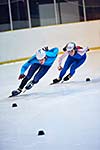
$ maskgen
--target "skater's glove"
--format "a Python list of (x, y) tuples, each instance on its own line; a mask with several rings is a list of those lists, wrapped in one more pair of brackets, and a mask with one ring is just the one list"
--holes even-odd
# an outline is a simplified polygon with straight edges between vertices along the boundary
[(82, 49), (87, 52), (90, 50), (88, 49), (90, 48), (86, 47)]
[(58, 69), (59, 71), (63, 69), (62, 66), (58, 66)]
[(20, 74), (18, 78), (19, 80), (24, 78), (26, 76), (24, 74)]

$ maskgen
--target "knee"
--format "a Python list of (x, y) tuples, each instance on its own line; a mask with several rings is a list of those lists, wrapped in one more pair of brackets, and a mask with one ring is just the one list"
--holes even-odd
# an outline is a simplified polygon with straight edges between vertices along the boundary
[(70, 75), (73, 76), (75, 72), (75, 69), (71, 69), (70, 71)]
[(30, 80), (31, 78), (31, 76), (27, 76), (29, 75), (26, 76), (27, 80)]
[(34, 84), (36, 84), (40, 81), (38, 80), (32, 80), (33, 85)]
[(23, 80), (27, 82), (29, 79), (28, 80), (27, 75)]

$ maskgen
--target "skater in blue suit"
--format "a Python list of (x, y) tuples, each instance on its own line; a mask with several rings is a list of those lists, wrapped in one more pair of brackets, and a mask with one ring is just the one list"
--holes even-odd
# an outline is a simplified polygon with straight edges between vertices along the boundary
[[(63, 78), (63, 81), (67, 81), (68, 80), (74, 75), (77, 68), (78, 68), (85, 62), (86, 58), (86, 52), (89, 51), (88, 47), (84, 47), (84, 48), (79, 46), (75, 46), (77, 45), (73, 42), (69, 42), (63, 49), (64, 53), (59, 59), (59, 63), (58, 70), (61, 70), (58, 78), (54, 79), (53, 82), (53, 83), (57, 83), (61, 81)], [(65, 62), (63, 67), (61, 66), (63, 58), (66, 57), (67, 55), (67, 58)], [(70, 73), (66, 76), (64, 78), (64, 76), (69, 68), (70, 68)]]
[[(45, 75), (50, 68), (54, 62), (57, 56), (59, 51), (58, 48), (53, 48), (49, 50), (48, 47), (46, 47), (41, 49), (40, 49), (36, 51), (36, 54), (35, 54), (22, 66), (18, 80), (19, 79), (23, 79), (17, 90), (12, 91), (12, 96), (15, 96), (21, 93), (23, 88), (25, 87), (26, 90), (28, 90), (32, 88), (34, 84), (37, 84), (41, 78)], [(27, 75), (25, 75), (25, 71), (28, 69), (29, 69)], [(27, 82), (31, 79), (33, 75), (34, 75), (33, 79), (27, 84)], [(26, 84), (26, 88), (25, 86)]]

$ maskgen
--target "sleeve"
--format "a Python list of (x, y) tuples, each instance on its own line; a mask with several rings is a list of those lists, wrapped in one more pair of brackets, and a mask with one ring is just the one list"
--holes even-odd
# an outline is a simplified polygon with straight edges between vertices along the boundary
[(61, 66), (63, 59), (68, 55), (67, 51), (59, 57), (58, 61), (58, 65)]
[(25, 72), (29, 67), (32, 63), (35, 57), (35, 55), (33, 56), (23, 65), (22, 66), (20, 72), (20, 74), (24, 74)]
[(89, 48), (88, 47), (84, 47), (83, 50), (85, 52), (89, 51)]
[(89, 48), (87, 47), (83, 47), (85, 48), (78, 49), (78, 53), (81, 55), (84, 55), (88, 50), (89, 52)]
[(59, 50), (58, 48), (54, 48), (46, 52), (46, 55), (49, 57), (57, 57)]

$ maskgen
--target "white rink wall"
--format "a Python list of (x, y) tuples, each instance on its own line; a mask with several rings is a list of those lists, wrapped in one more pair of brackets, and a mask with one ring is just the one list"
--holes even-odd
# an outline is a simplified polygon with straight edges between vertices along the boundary
[(63, 47), (67, 42), (72, 41), (73, 41), (80, 45), (84, 46), (88, 46), (89, 48), (93, 48), (100, 47), (100, 20), (96, 20), (98, 21), (81, 22), (79, 23), (65, 24), (59, 25), (49, 26), (34, 28), (30, 29), (18, 30), (13, 31), (5, 32), (0, 33), (0, 63), (3, 62), (19, 59), (29, 57), (38, 49), (42, 47), (47, 45), (51, 48), (54, 47), (58, 47), (61, 52)]

